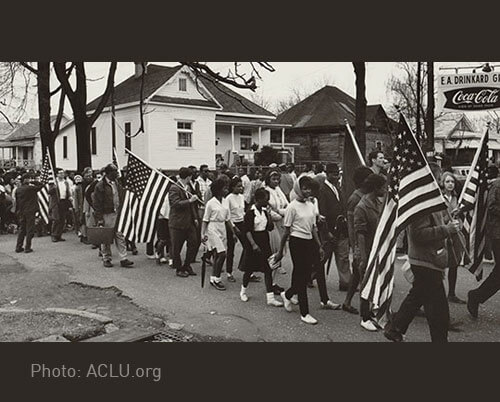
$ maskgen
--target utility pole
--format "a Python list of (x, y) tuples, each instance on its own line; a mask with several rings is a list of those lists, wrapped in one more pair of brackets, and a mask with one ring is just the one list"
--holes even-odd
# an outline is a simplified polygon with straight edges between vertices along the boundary
[(426, 117), (427, 125), (427, 144), (426, 151), (434, 151), (434, 114), (435, 110), (434, 87), (434, 62), (427, 62), (427, 76), (428, 92), (428, 96), (427, 119)]
[(417, 62), (417, 101), (416, 122), (417, 141), (420, 145), (421, 143), (422, 138), (421, 125), (421, 112), (420, 114), (421, 102), (421, 62)]

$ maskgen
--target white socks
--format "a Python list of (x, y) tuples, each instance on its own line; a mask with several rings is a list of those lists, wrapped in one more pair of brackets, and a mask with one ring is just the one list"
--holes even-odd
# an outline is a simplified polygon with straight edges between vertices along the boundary
[(275, 293), (271, 292), (266, 294), (267, 302), (267, 304), (273, 306), (278, 307), (282, 307), (283, 305), (283, 303), (275, 299), (274, 294)]
[(246, 290), (248, 289), (243, 286), (241, 286), (240, 295), (240, 297), (241, 301), (246, 302), (248, 301), (248, 296), (246, 294)]

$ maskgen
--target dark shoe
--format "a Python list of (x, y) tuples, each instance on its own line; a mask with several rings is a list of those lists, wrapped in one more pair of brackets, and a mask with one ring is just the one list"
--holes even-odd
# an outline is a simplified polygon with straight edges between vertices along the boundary
[(89, 243), (87, 237), (81, 237), (81, 242), (84, 244), (88, 245)]
[(448, 300), (450, 303), (461, 304), (465, 304), (467, 303), (463, 300), (462, 300), (455, 295), (451, 295), (453, 296), (448, 296)]
[(312, 281), (310, 282), (308, 282), (307, 285), (308, 288), (314, 288), (314, 285)]
[(92, 244), (91, 249), (95, 249), (99, 248), (99, 246), (94, 244)]
[(395, 342), (401, 342), (403, 341), (403, 337), (401, 333), (399, 331), (389, 328), (387, 328), (384, 332), (384, 336), (389, 340)]
[(218, 290), (225, 291), (226, 289), (226, 288), (222, 282), (210, 281), (210, 284), (215, 288)]
[(27, 248), (23, 251), (26, 253), (32, 253), (33, 251), (33, 249), (31, 248)]
[(261, 278), (256, 276), (252, 274), (250, 277), (249, 282), (257, 282), (255, 283), (261, 282)]
[(342, 306), (342, 310), (348, 312), (348, 313), (358, 315), (359, 313), (359, 311), (357, 309), (350, 305), (343, 304)]
[(227, 278), (228, 282), (230, 282), (235, 283), (236, 281), (236, 280), (232, 274), (227, 274)]
[(206, 258), (202, 257), (202, 261), (206, 263), (207, 266), (212, 266), (212, 264), (209, 258)]
[(132, 251), (132, 255), (135, 255), (133, 256), (138, 255), (138, 250), (137, 249), (133, 249)]
[(185, 267), (184, 270), (186, 272), (190, 275), (188, 276), (197, 276), (197, 273), (193, 271), (193, 269), (189, 266), (187, 267)]
[(63, 242), (67, 240), (61, 237), (57, 239), (59, 240), (57, 241)]
[(52, 241), (52, 242), (56, 243), (54, 242), (59, 242), (59, 239), (58, 238), (54, 238), (53, 236)]
[(468, 294), (467, 307), (467, 309), (472, 317), (477, 320), (478, 316), (479, 302), (475, 301), (471, 290)]
[(125, 268), (129, 268), (133, 266), (134, 264), (135, 263), (127, 259), (124, 260), (121, 260), (120, 262), (120, 266)]
[(23, 247), (19, 247), (21, 248), (16, 248), (15, 251), (17, 253), (21, 253), (25, 251)]
[(107, 260), (103, 262), (103, 266), (107, 268), (109, 268), (113, 267), (113, 265), (111, 261)]
[(181, 271), (183, 270), (179, 271), (176, 271), (176, 275), (179, 277), (185, 278), (189, 277), (189, 273), (185, 271)]
[(281, 293), (285, 291), (286, 290), (278, 285), (273, 285), (273, 287), (272, 287), (274, 295), (278, 296), (282, 294)]

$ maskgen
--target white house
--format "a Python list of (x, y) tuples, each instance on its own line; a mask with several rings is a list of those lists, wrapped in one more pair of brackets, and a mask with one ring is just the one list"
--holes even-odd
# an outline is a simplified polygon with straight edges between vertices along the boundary
[[(271, 143), (270, 130), (285, 127), (277, 123), (273, 114), (219, 83), (215, 83), (205, 77), (197, 77), (185, 66), (168, 67), (151, 64), (147, 66), (143, 89), (143, 133), (138, 133), (141, 120), (140, 108), (141, 90), (141, 65), (136, 63), (136, 73), (115, 87), (114, 92), (115, 118), (111, 115), (111, 99), (92, 128), (91, 135), (92, 163), (94, 170), (103, 167), (112, 160), (113, 148), (116, 147), (120, 166), (127, 165), (126, 147), (156, 168), (167, 169), (177, 169), (182, 166), (207, 164), (211, 168), (216, 167), (216, 160), (222, 158), (229, 164), (238, 156), (253, 160), (252, 144), (267, 145)], [(68, 170), (77, 170), (77, 150), (74, 124), (71, 122), (61, 129), (55, 144), (57, 165)], [(101, 98), (97, 98), (86, 107), (89, 112), (96, 108)], [(115, 124), (115, 136), (112, 135), (113, 119)]]

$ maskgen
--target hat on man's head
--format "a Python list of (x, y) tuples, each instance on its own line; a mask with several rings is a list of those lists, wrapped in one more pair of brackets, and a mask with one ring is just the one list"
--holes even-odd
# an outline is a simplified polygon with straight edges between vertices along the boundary
[(276, 168), (279, 166), (275, 163), (271, 163), (269, 166), (269, 168)]
[(74, 182), (76, 183), (80, 183), (83, 182), (83, 177), (80, 175), (76, 175), (74, 178)]

